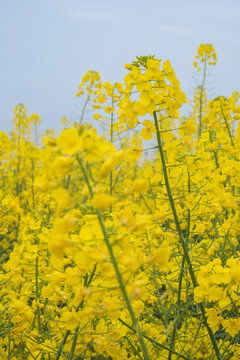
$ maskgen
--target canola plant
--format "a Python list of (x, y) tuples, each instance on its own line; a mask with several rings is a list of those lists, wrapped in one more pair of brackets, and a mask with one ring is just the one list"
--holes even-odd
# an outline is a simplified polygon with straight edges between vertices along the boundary
[[(156, 59), (152, 56), (137, 57), (136, 61), (125, 66), (128, 72), (122, 83), (103, 83), (98, 72), (90, 70), (83, 78), (76, 95), (82, 100), (82, 111), (76, 123), (63, 118), (62, 129), (57, 137), (51, 129), (44, 133), (40, 142), (38, 138), (38, 127), (41, 120), (37, 114), (28, 115), (24, 105), (20, 104), (15, 108), (12, 132), (9, 136), (4, 132), (0, 132), (0, 300), (0, 358), (8, 360), (83, 360), (87, 359), (106, 360), (142, 359), (229, 360), (240, 360), (240, 254), (240, 128), (238, 124), (240, 117), (239, 93), (235, 90), (229, 98), (221, 96), (208, 100), (205, 84), (209, 69), (216, 64), (217, 57), (212, 45), (200, 44), (194, 64), (202, 79), (194, 94), (189, 115), (184, 117), (180, 114), (181, 107), (187, 100), (170, 62)], [(92, 122), (86, 121), (92, 108)]]

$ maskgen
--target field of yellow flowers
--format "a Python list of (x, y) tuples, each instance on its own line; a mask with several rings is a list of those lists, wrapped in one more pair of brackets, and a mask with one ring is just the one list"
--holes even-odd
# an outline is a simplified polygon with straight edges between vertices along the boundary
[[(240, 117), (239, 93), (235, 90), (229, 98), (222, 96), (209, 100), (205, 89), (206, 77), (218, 58), (212, 45), (200, 44), (194, 64), (202, 81), (195, 91), (190, 114), (184, 117), (180, 116), (180, 109), (187, 100), (170, 62), (157, 59), (153, 56), (139, 57), (131, 64), (126, 64), (127, 74), (122, 83), (103, 83), (98, 72), (90, 71), (84, 76), (78, 90), (82, 109), (78, 122), (71, 123), (64, 117), (59, 137), (51, 130), (44, 133), (40, 144), (37, 133), (40, 121), (38, 114), (28, 115), (25, 107), (21, 104), (15, 107), (12, 135), (0, 132), (0, 334), (0, 359), (7, 360), (96, 360), (156, 360), (160, 359), (175, 360), (240, 360), (240, 129), (238, 125)], [(85, 122), (91, 108), (93, 121)]]

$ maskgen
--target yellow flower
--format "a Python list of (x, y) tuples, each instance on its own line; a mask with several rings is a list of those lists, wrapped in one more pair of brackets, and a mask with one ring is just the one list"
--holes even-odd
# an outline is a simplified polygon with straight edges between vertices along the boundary
[(40, 193), (44, 193), (48, 192), (51, 188), (51, 184), (45, 177), (41, 176), (42, 177), (36, 177), (34, 181), (34, 186)]
[(171, 250), (170, 246), (168, 245), (167, 241), (164, 241), (160, 247), (160, 248), (154, 251), (153, 254), (153, 259), (156, 265), (157, 265), (160, 267), (161, 267), (167, 264), (170, 256)]
[(151, 69), (158, 69), (160, 66), (160, 61), (155, 59), (149, 59), (147, 62), (147, 67)]
[(65, 188), (58, 188), (52, 192), (52, 196), (55, 200), (57, 205), (57, 209), (56, 214), (58, 216), (65, 210), (70, 206), (72, 200)]
[(195, 56), (195, 60), (196, 59), (193, 64), (197, 69), (199, 71), (201, 70), (199, 62), (202, 63), (207, 62), (205, 63), (211, 66), (211, 65), (215, 65), (217, 60), (217, 56), (214, 48), (212, 44), (200, 44), (199, 49), (198, 47), (197, 54), (199, 54)]
[(125, 68), (128, 70), (131, 70), (132, 69), (132, 65), (128, 64), (125, 64)]
[(94, 195), (91, 201), (93, 205), (95, 208), (103, 211), (106, 210), (112, 206), (117, 200), (116, 198), (108, 194), (104, 193), (99, 193)]
[(109, 175), (114, 169), (118, 164), (123, 156), (123, 151), (118, 151), (114, 153), (113, 153), (110, 158), (106, 161), (105, 161), (100, 170), (100, 177), (105, 177)]
[(141, 130), (141, 134), (145, 140), (151, 140), (153, 138), (152, 134), (156, 134), (156, 129), (153, 123), (149, 120), (145, 120), (143, 123), (144, 128)]
[(78, 134), (78, 130), (73, 128), (69, 128), (61, 132), (57, 140), (57, 144), (63, 151), (65, 153), (69, 155), (71, 155), (76, 154), (79, 150), (81, 146), (81, 139)]
[(138, 193), (147, 192), (147, 191), (149, 187), (148, 181), (145, 179), (140, 179), (142, 178), (134, 180), (133, 185), (132, 191)]
[(97, 120), (100, 118), (100, 117), (99, 113), (95, 113), (93, 116), (94, 119)]

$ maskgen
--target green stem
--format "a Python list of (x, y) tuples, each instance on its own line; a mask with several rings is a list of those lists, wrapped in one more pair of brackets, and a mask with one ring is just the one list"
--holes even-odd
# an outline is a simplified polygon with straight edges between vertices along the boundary
[(232, 146), (235, 147), (235, 146), (232, 135), (230, 130), (229, 125), (226, 118), (225, 114), (224, 114), (222, 106), (220, 104), (222, 114), (224, 119), (225, 124), (227, 128), (228, 133), (231, 141)]
[[(69, 356), (69, 360), (73, 360), (71, 359), (73, 358), (77, 340), (78, 335), (79, 331), (79, 326), (75, 328), (74, 337), (73, 335), (73, 340)], [(64, 338), (58, 349), (57, 354), (55, 360), (58, 360), (61, 355), (64, 346), (65, 346), (67, 339), (71, 332), (70, 330), (67, 330), (65, 334)], [(89, 287), (92, 281), (96, 271), (97, 265), (96, 263), (95, 265), (89, 279), (86, 284), (86, 285), (84, 286)], [(83, 307), (84, 301), (82, 300), (75, 310), (76, 310), (77, 313), (80, 310), (78, 309), (83, 309)], [(86, 323), (83, 328), (81, 328), (82, 331), (85, 326), (86, 326)]]
[(127, 340), (134, 351), (134, 353), (141, 359), (139, 360), (143, 360), (142, 356), (141, 355), (137, 349), (135, 347), (129, 338), (127, 338)]
[[(38, 278), (38, 256), (36, 257), (35, 274), (36, 291), (36, 299), (38, 302), (39, 297), (39, 293)], [(41, 334), (41, 330), (40, 313), (40, 309), (38, 304), (37, 306), (37, 310), (36, 308), (37, 316), (38, 328), (39, 334)]]
[(65, 334), (64, 338), (59, 347), (56, 355), (55, 360), (59, 360), (60, 357), (63, 349), (66, 343), (67, 339), (70, 334), (70, 330), (67, 330)]
[[(90, 95), (89, 94), (84, 104), (82, 112), (80, 119), (79, 124), (82, 124), (83, 118), (85, 113), (86, 107), (90, 99)], [(92, 86), (91, 84), (90, 89), (92, 89), (93, 84)]]
[(198, 138), (200, 138), (202, 131), (202, 105), (204, 85), (205, 84), (206, 74), (207, 60), (205, 56), (204, 67), (203, 80), (201, 85), (200, 98), (199, 116), (199, 123), (198, 134)]
[(80, 326), (76, 327), (74, 334), (71, 348), (70, 353), (68, 359), (68, 360), (72, 360), (74, 355), (75, 347), (76, 347), (77, 339), (79, 331), (79, 327)]
[(183, 276), (184, 270), (184, 268), (185, 258), (183, 254), (182, 260), (181, 269), (179, 278), (177, 298), (177, 306), (176, 319), (177, 321), (173, 324), (173, 328), (171, 336), (170, 347), (168, 358), (168, 360), (171, 360), (172, 358), (172, 350), (174, 350), (175, 340), (175, 338), (177, 330), (178, 321), (180, 318), (181, 313), (180, 304), (181, 297), (182, 283)]
[(31, 183), (32, 187), (31, 185), (32, 189), (31, 188), (32, 192), (32, 205), (34, 210), (35, 206), (35, 200), (34, 185), (34, 160), (32, 157), (31, 161), (32, 159), (31, 163), (32, 161), (32, 170), (31, 168), (32, 172), (31, 175), (32, 185)]
[[(152, 343), (163, 349), (170, 351), (172, 351), (172, 353), (186, 360), (193, 360), (190, 356), (186, 356), (181, 354), (178, 352), (174, 350), (172, 350), (168, 347), (162, 344), (148, 336), (143, 333), (143, 337), (150, 341)], [(131, 331), (136, 332), (136, 331), (133, 327), (129, 325), (123, 320), (119, 318), (117, 319), (124, 325), (131, 330)]]
[[(184, 271), (185, 257), (183, 253), (181, 268), (180, 272), (178, 285), (177, 302), (177, 311), (176, 318), (179, 319), (181, 315), (180, 302), (181, 300), (182, 284), (183, 277)], [(175, 339), (176, 334), (177, 330), (177, 323), (175, 323), (174, 326), (172, 333), (170, 347), (172, 349), (174, 349)], [(186, 238), (188, 244), (189, 241), (190, 227), (190, 222), (191, 218), (190, 214), (190, 210), (188, 210), (187, 225), (187, 234)], [(188, 171), (188, 192), (189, 194), (191, 190), (190, 185), (190, 175)], [(173, 359), (172, 358), (172, 352), (169, 352), (168, 359), (169, 360)]]
[(11, 323), (9, 318), (8, 327), (8, 360), (12, 359), (11, 358)]
[[(123, 279), (119, 269), (117, 261), (113, 251), (113, 249), (108, 236), (104, 223), (101, 216), (101, 212), (97, 209), (96, 211), (98, 219), (104, 238), (105, 243), (108, 249), (109, 254), (116, 274), (121, 291), (131, 317), (133, 325), (142, 349), (144, 358), (145, 360), (149, 360), (151, 359), (148, 353), (148, 350), (142, 335), (138, 321), (136, 317), (129, 297), (127, 293)], [(87, 173), (83, 165), (82, 160), (77, 153), (77, 159), (81, 169), (83, 173), (84, 178), (89, 190), (90, 196), (93, 197), (93, 193), (88, 177)]]
[(37, 126), (37, 122), (34, 126), (35, 138), (35, 145), (38, 146), (38, 135)]
[[(113, 111), (111, 111), (111, 120), (110, 131), (111, 143), (113, 143)], [(110, 195), (112, 195), (112, 191), (113, 175), (111, 170), (110, 175), (110, 192), (109, 190)], [(112, 98), (112, 109), (113, 107), (113, 96)]]
[[(182, 232), (175, 205), (171, 191), (168, 176), (162, 144), (159, 130), (158, 125), (157, 116), (156, 112), (153, 112), (155, 126), (157, 133), (157, 141), (161, 160), (165, 183), (166, 188), (169, 200), (173, 215), (176, 228), (182, 248), (183, 248), (184, 256), (186, 260), (193, 285), (194, 288), (198, 286), (198, 284), (192, 265), (188, 250), (188, 246), (182, 234)], [(207, 318), (205, 313), (205, 309), (203, 303), (199, 304), (204, 324), (207, 329), (210, 338), (216, 355), (218, 360), (222, 360), (218, 347), (217, 343), (212, 330), (209, 326), (207, 322)]]
[[(153, 262), (152, 266), (153, 272), (153, 276), (155, 288), (156, 293), (158, 302), (160, 307), (161, 312), (159, 312), (160, 319), (161, 319), (163, 324), (166, 330), (168, 322), (168, 321), (169, 320), (164, 318), (164, 309), (161, 300), (161, 296), (158, 285), (156, 275), (157, 274), (155, 265)], [(151, 247), (147, 231), (145, 231), (146, 236), (148, 244), (149, 251), (150, 255), (152, 254), (151, 249)]]

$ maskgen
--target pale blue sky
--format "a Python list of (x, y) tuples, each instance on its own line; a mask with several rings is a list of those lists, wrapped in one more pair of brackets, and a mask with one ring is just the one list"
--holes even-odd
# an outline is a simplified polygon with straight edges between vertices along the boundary
[(121, 81), (125, 73), (124, 64), (133, 61), (136, 55), (154, 54), (160, 59), (170, 59), (183, 88), (188, 97), (196, 84), (192, 62), (199, 43), (214, 43), (218, 57), (218, 64), (211, 76), (209, 84), (209, 91), (213, 96), (222, 95), (229, 96), (232, 90), (240, 90), (240, 1), (204, 0), (199, 1), (189, 0), (63, 0), (0, 0), (0, 46), (1, 50), (0, 63), (0, 130), (10, 131), (14, 106), (20, 102), (25, 104), (29, 112), (39, 113), (43, 122), (42, 129), (58, 127), (62, 115), (71, 117), (77, 110), (78, 99), (74, 96), (81, 78), (88, 69), (99, 70), (103, 80)]

